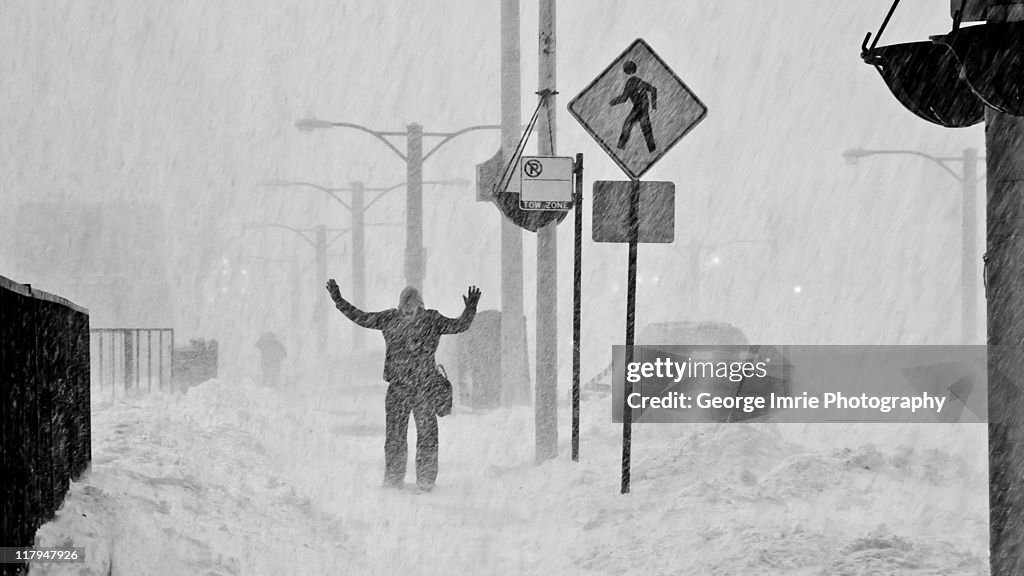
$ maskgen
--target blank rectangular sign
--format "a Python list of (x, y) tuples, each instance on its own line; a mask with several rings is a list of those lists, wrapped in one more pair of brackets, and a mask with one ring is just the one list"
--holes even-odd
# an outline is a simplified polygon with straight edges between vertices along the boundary
[[(592, 238), (594, 242), (613, 243), (628, 243), (628, 218), (631, 181), (595, 181), (593, 188)], [(661, 181), (640, 181), (639, 222), (638, 242), (643, 243), (672, 243), (674, 239), (674, 183)]]

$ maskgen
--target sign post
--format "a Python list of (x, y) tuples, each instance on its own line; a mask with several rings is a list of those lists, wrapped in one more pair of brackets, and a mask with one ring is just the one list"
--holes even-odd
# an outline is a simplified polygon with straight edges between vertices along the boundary
[(572, 393), (572, 460), (579, 462), (580, 373), (581, 303), (582, 269), (582, 223), (583, 211), (582, 207), (583, 197), (582, 193), (583, 175), (583, 153), (577, 153), (573, 171), (575, 180), (573, 197), (574, 209), (574, 285), (573, 302), (574, 306), (573, 327), (573, 370)]
[[(632, 361), (635, 325), (637, 251), (641, 239), (640, 224), (641, 178), (661, 157), (706, 116), (708, 109), (643, 39), (637, 39), (568, 104), (569, 111), (629, 178), (625, 240), (628, 244), (626, 322), (627, 363)], [(629, 493), (631, 442), (631, 410), (624, 404), (621, 493)], [(623, 402), (627, 403), (632, 386), (626, 379)], [(594, 211), (595, 235), (601, 215)]]

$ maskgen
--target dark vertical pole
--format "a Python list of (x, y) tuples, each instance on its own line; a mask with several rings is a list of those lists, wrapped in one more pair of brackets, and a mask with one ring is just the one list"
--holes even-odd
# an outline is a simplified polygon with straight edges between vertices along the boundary
[[(354, 181), (351, 185), (352, 194), (351, 203), (352, 233), (353, 302), (356, 306), (365, 308), (366, 304), (365, 299), (365, 222), (364, 183)], [(357, 353), (362, 350), (365, 340), (365, 330), (353, 324), (353, 351)]]
[(98, 373), (98, 379), (100, 383), (100, 390), (102, 390), (103, 382), (103, 371), (104, 363), (105, 359), (103, 355), (103, 335), (102, 331), (97, 333), (98, 347), (98, 356), (99, 360)]
[(582, 192), (583, 180), (583, 153), (577, 153), (575, 162), (574, 187), (574, 282), (573, 303), (574, 307), (573, 326), (573, 360), (572, 403), (572, 461), (579, 461), (580, 392), (581, 312), (582, 266), (582, 238), (583, 196)]
[(1024, 118), (998, 112), (988, 107), (986, 111), (987, 211), (987, 237), (986, 268), (987, 290), (989, 418), (990, 567), (992, 575), (1024, 574), (1024, 392), (1024, 288), (1024, 160)]
[(423, 293), (422, 241), (423, 219), (423, 129), (421, 125), (413, 123), (407, 126), (407, 182), (406, 186), (407, 198), (406, 216), (407, 220), (406, 259), (405, 273), (407, 285), (413, 286)]
[(116, 396), (116, 351), (115, 342), (117, 338), (118, 331), (110, 331), (111, 337), (110, 356), (111, 360), (110, 365), (111, 365), (112, 387), (112, 400), (114, 400)]
[[(625, 339), (627, 364), (633, 362), (634, 355), (633, 351), (635, 324), (636, 286), (636, 275), (639, 229), (639, 208), (640, 182), (637, 178), (632, 181), (629, 202), (629, 247), (627, 277), (627, 291), (626, 334)], [(629, 493), (630, 479), (631, 435), (632, 413), (627, 401), (632, 392), (632, 384), (624, 378), (623, 413), (623, 432), (621, 486), (621, 494)]]
[(152, 385), (152, 330), (147, 330), (147, 391), (151, 393)]
[(134, 330), (133, 334), (135, 354), (135, 367), (134, 384), (136, 389), (141, 389), (141, 330)]
[(158, 362), (160, 377), (158, 383), (158, 390), (162, 392), (164, 389), (163, 366), (163, 337), (164, 331), (160, 330), (158, 333)]
[(169, 329), (170, 337), (170, 341), (169, 346), (170, 352), (169, 373), (170, 371), (169, 381), (173, 390), (174, 378), (174, 353), (175, 347), (174, 333), (173, 329)]
[(124, 366), (124, 384), (126, 391), (129, 387), (130, 383), (134, 381), (134, 362), (135, 352), (133, 348), (134, 342), (131, 336), (131, 332), (128, 328), (123, 331), (124, 356), (123, 360)]
[(978, 257), (976, 244), (977, 208), (977, 169), (978, 155), (976, 149), (968, 148), (963, 151), (962, 189), (962, 262), (961, 286), (962, 302), (962, 344), (975, 344), (977, 339), (977, 271)]

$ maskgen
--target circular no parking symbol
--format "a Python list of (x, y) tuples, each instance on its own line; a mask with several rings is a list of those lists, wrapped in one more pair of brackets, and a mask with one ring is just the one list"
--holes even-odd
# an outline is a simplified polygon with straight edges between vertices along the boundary
[(526, 162), (524, 166), (524, 172), (528, 177), (535, 178), (541, 174), (543, 170), (543, 166), (541, 162), (535, 159), (531, 159)]

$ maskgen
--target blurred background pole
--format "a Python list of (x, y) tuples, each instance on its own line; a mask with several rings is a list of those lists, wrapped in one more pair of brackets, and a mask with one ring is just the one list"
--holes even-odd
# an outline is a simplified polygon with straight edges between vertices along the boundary
[(697, 321), (701, 320), (700, 316), (704, 313), (701, 304), (701, 267), (702, 245), (695, 242), (691, 242), (690, 247), (690, 258), (689, 256), (691, 290), (692, 296), (692, 305), (695, 312), (695, 316), (693, 320)]
[[(937, 165), (961, 184), (961, 344), (978, 344), (978, 287), (979, 281), (977, 243), (977, 191), (979, 158), (976, 150), (972, 148), (965, 149), (960, 157), (938, 157), (916, 150), (874, 150), (859, 148), (845, 151), (843, 155), (847, 162), (853, 165), (861, 158), (877, 155), (909, 155), (921, 157)], [(946, 164), (961, 161), (962, 168), (959, 174)]]
[[(304, 292), (301, 280), (300, 266), (298, 258), (294, 258), (289, 261), (289, 271), (292, 288), (291, 318), (296, 319), (301, 318), (302, 298)], [(315, 288), (319, 289), (319, 285)]]
[[(501, 221), (501, 374), (502, 378), (501, 395), (502, 405), (529, 404), (529, 385), (528, 376), (523, 369), (526, 363), (524, 340), (522, 230), (516, 225), (502, 216)], [(521, 133), (520, 25), (519, 0), (501, 0), (501, 132), (502, 154), (506, 162), (513, 158)]]
[[(317, 287), (325, 286), (327, 281), (327, 247), (326, 228), (323, 224), (316, 227), (315, 242), (317, 277)], [(317, 331), (317, 352), (320, 359), (325, 359), (327, 334), (327, 325), (329, 309), (328, 304), (328, 298), (320, 296), (316, 299)]]
[[(365, 274), (365, 210), (364, 183), (356, 181), (351, 183), (352, 196), (350, 209), (352, 221), (352, 250), (353, 304), (364, 309), (366, 305), (365, 294), (366, 285)], [(365, 330), (353, 325), (353, 343), (352, 348), (354, 352), (361, 352), (365, 342)]]
[(407, 126), (407, 149), (406, 153), (407, 173), (407, 226), (405, 274), (407, 285), (415, 287), (423, 295), (423, 248), (422, 239), (423, 223), (422, 196), (423, 162), (423, 130), (421, 125), (413, 123)]
[(963, 151), (961, 181), (962, 185), (961, 212), (962, 220), (961, 224), (962, 236), (961, 269), (962, 322), (961, 331), (963, 344), (978, 344), (978, 309), (977, 268), (979, 263), (977, 248), (977, 172), (978, 154), (976, 149), (968, 148)]
[[(540, 462), (558, 457), (557, 398), (557, 345), (557, 222), (553, 222), (537, 231), (536, 327), (535, 434), (535, 461)], [(546, 101), (536, 124), (539, 156), (552, 156), (556, 155), (556, 98), (554, 94), (556, 87), (556, 66), (555, 55), (556, 41), (555, 0), (539, 0), (538, 73), (538, 91)]]

